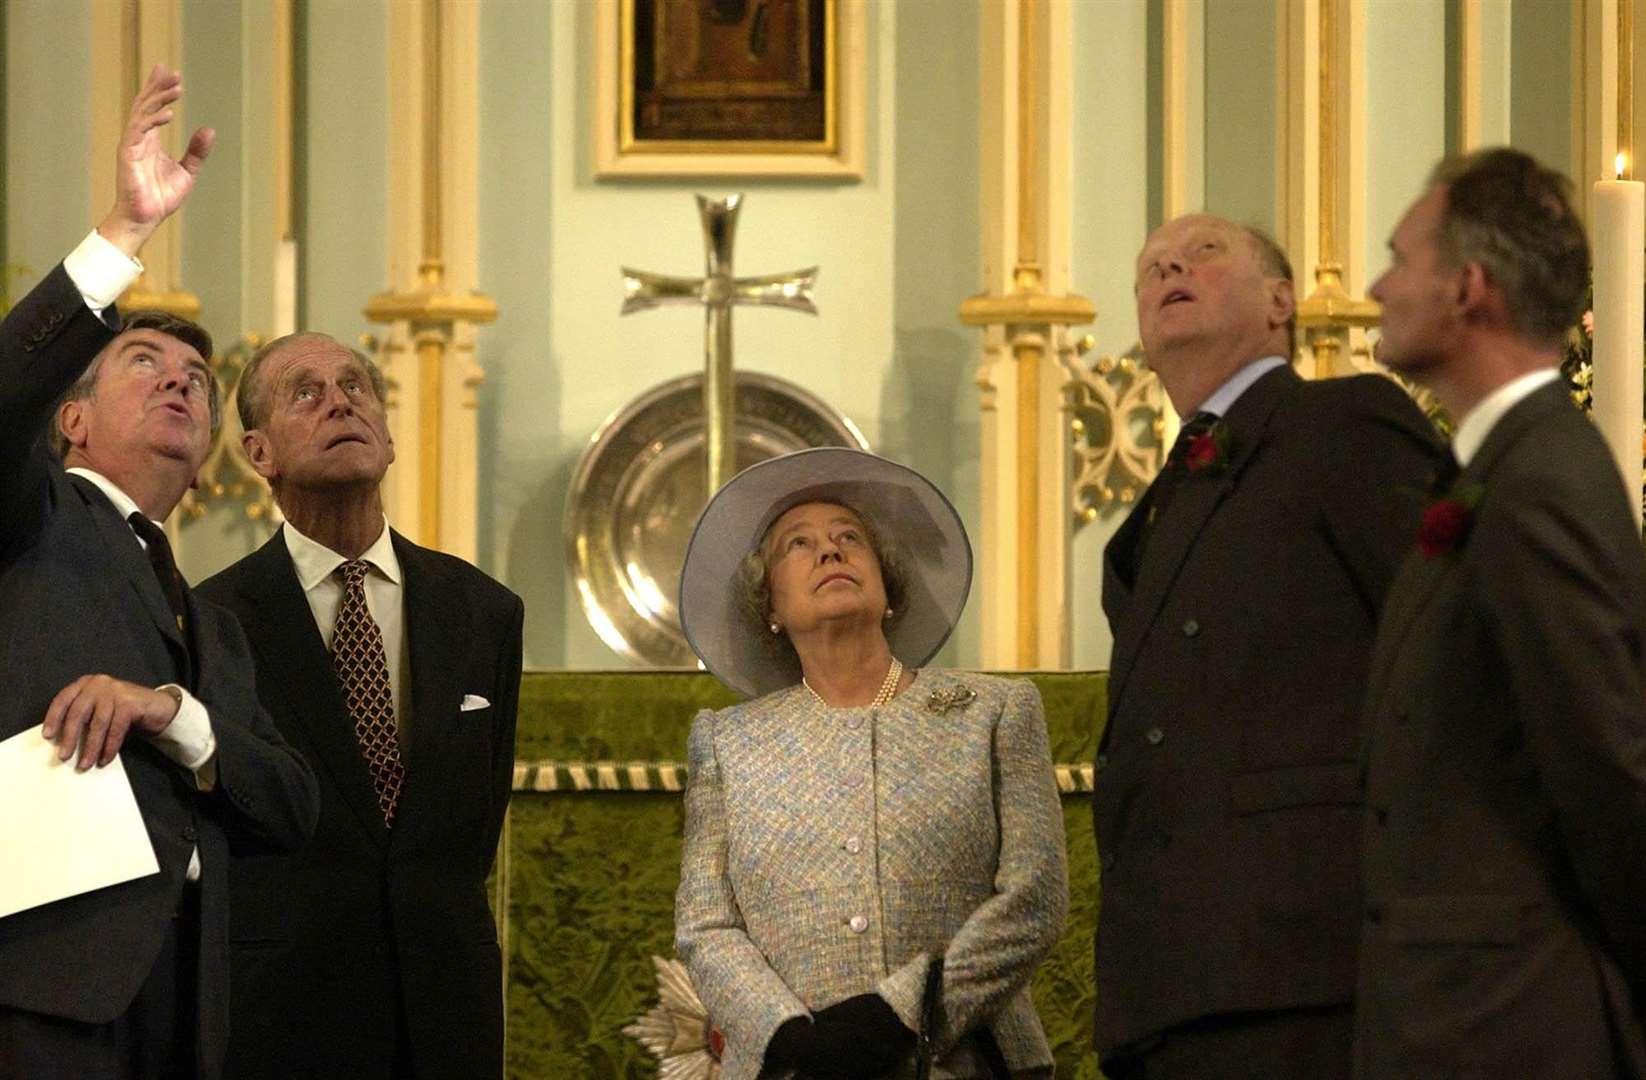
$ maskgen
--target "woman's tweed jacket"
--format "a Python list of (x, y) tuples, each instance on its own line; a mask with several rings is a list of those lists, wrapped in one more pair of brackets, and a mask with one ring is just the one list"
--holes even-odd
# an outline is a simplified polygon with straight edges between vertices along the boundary
[[(676, 947), (724, 1041), (724, 1080), (745, 1080), (759, 1074), (766, 1044), (780, 1023), (860, 993), (879, 992), (909, 1028), (918, 1029), (923, 984), (932, 958), (945, 955), (935, 1077), (980, 1075), (963, 1035), (987, 1024), (1013, 1072), (1049, 1069), (1052, 1055), (1029, 996), (1030, 974), (1062, 934), (1068, 901), (1064, 832), (1039, 695), (1027, 682), (925, 669), (889, 706), (830, 710), (800, 685), (697, 718), (691, 729), (683, 864), (676, 911)], [(943, 709), (942, 699), (963, 699), (968, 688), (975, 698)]]

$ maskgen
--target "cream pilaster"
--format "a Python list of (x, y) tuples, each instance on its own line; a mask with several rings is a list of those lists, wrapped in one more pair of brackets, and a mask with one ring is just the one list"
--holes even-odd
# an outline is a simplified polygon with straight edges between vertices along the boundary
[(242, 12), (242, 67), (244, 86), (241, 113), (243, 180), (241, 192), (242, 307), (246, 331), (266, 341), (296, 330), (297, 251), (293, 229), (293, 0), (246, 0)]
[(1163, 222), (1204, 208), (1205, 0), (1162, 0), (1162, 175), (1163, 179), (1162, 218)]
[[(89, 81), (90, 99), (90, 141), (88, 149), (91, 201), (90, 220), (99, 222), (108, 210), (114, 183), (114, 148), (118, 145), (135, 93), (154, 64), (163, 63), (174, 68), (184, 68), (181, 0), (119, 0), (92, 20)], [(118, 302), (124, 310), (157, 309), (192, 318), (199, 316), (199, 299), (181, 285), (181, 231), (187, 212), (185, 208), (159, 228), (142, 251), (145, 272)], [(172, 153), (181, 155), (191, 130), (186, 115), (189, 105), (186, 99), (174, 106), (175, 117), (162, 135)]]
[(417, 541), (473, 561), (476, 553), (477, 388), (485, 376), (475, 357), (475, 327), (496, 318), (496, 303), (475, 291), (478, 55), (478, 5), (462, 0), (410, 0), (389, 5), (390, 157), (388, 289), (366, 303), (366, 317), (390, 325), (379, 356), (389, 382), (389, 415), (398, 461), (390, 472), (384, 497), (395, 525)]
[(1595, 181), (1615, 178), (1615, 158), (1619, 150), (1619, 101), (1620, 15), (1620, 0), (1571, 0), (1576, 29), (1572, 36), (1573, 70), (1585, 74), (1581, 93), (1573, 94), (1572, 143), (1572, 177), (1583, 193), (1586, 206)]
[(1458, 106), (1458, 145), (1453, 149), (1466, 152), (1483, 146), (1506, 144), (1509, 140), (1510, 66), (1510, 4), (1501, 0), (1458, 0), (1458, 84), (1456, 91)]
[(961, 303), (960, 320), (985, 329), (984, 353), (977, 379), (982, 395), (982, 529), (978, 575), (982, 596), (981, 664), (999, 668), (1056, 668), (1069, 663), (1068, 556), (1071, 515), (1069, 418), (1065, 390), (1072, 381), (1074, 349), (1066, 328), (1093, 320), (1091, 302), (1069, 292), (1071, 145), (1071, 0), (984, 0), (981, 31), (984, 292)]

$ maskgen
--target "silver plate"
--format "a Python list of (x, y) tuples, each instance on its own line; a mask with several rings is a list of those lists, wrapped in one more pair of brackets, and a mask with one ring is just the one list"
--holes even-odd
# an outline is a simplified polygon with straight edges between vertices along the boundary
[[(693, 525), (706, 503), (706, 458), (701, 375), (688, 375), (657, 385), (609, 417), (594, 434), (575, 471), (564, 518), (566, 556), (586, 617), (601, 639), (616, 652), (654, 666), (696, 666), (697, 661), (681, 633), (676, 603), (680, 570)], [(763, 373), (735, 373), (736, 469), (782, 454), (815, 446), (869, 447), (854, 423), (797, 385)]]

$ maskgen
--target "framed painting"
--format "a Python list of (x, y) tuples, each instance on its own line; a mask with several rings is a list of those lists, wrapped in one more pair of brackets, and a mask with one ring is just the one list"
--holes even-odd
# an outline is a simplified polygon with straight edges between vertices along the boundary
[(848, 180), (862, 177), (865, 0), (595, 0), (596, 92), (595, 111), (597, 176), (808, 176)]

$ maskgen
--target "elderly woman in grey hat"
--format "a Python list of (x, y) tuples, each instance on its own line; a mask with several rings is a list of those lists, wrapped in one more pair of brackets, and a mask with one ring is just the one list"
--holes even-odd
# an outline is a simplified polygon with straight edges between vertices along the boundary
[(827, 447), (776, 457), (743, 471), (714, 497), (697, 524), (682, 569), (680, 611), (685, 634), (709, 671), (753, 701), (697, 716), (690, 733), (684, 852), (676, 909), (676, 946), (723, 1041), (723, 1076), (899, 1077), (916, 1075), (916, 1047), (935, 1078), (1050, 1077), (1053, 1057), (1029, 995), (1031, 973), (1060, 937), (1068, 905), (1064, 833), (1040, 699), (1027, 682), (922, 667), (948, 637), (965, 603), (971, 576), (971, 549), (957, 514), (941, 493), (917, 473), (866, 452)]

